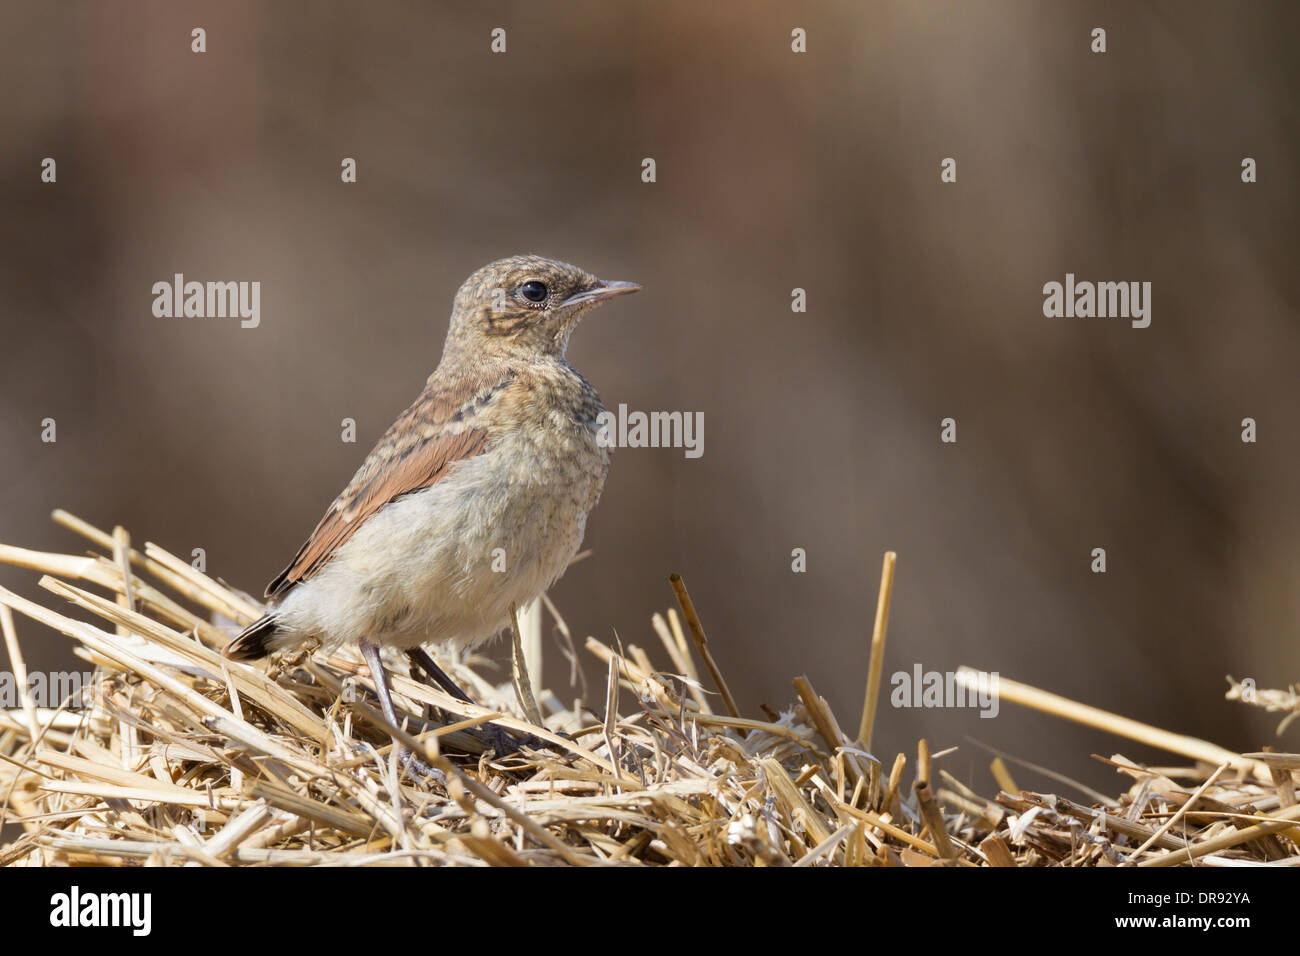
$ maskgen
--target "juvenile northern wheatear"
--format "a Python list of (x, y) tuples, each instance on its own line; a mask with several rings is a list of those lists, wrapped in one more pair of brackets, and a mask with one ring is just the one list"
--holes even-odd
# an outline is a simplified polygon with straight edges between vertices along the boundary
[(400, 648), (451, 692), (463, 697), (419, 646), (442, 642), (458, 649), (480, 643), (505, 628), (511, 603), (523, 606), (558, 580), (581, 543), (588, 514), (599, 500), (612, 453), (597, 440), (600, 396), (564, 358), (569, 337), (585, 313), (607, 299), (639, 290), (635, 283), (600, 280), (575, 266), (531, 255), (495, 261), (473, 273), (456, 294), (442, 359), (420, 395), (386, 432), (287, 568), (268, 585), (269, 611), (224, 648), (224, 655), (235, 660), (256, 659), (316, 637), (327, 649), (355, 641), (369, 666), (387, 718), (397, 724), (379, 654), (381, 645)]

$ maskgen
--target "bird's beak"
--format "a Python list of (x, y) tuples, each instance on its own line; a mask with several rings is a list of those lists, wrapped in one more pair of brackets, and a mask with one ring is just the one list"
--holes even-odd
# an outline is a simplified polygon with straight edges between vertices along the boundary
[(562, 307), (566, 308), (577, 305), (594, 305), (611, 298), (636, 292), (641, 290), (641, 286), (635, 283), (623, 281), (601, 281), (596, 287), (570, 296), (561, 303)]

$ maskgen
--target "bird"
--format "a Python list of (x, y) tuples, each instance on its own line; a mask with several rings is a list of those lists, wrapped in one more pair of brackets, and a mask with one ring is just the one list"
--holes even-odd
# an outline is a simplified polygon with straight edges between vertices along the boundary
[(571, 334), (590, 311), (612, 298), (641, 290), (635, 282), (603, 280), (573, 265), (533, 254), (494, 260), (471, 274), (455, 295), (441, 360), (418, 396), (382, 436), (291, 561), (266, 587), (267, 611), (223, 648), (225, 658), (248, 662), (316, 640), (328, 651), (355, 644), (369, 669), (386, 719), (399, 726), (379, 651), (395, 647), (456, 698), (469, 700), (423, 649), (431, 644), (458, 650), (475, 647), (504, 630), (512, 605), (522, 606), (552, 586), (577, 552), (608, 475), (613, 450), (601, 431), (602, 404), (598, 393), (565, 358)]

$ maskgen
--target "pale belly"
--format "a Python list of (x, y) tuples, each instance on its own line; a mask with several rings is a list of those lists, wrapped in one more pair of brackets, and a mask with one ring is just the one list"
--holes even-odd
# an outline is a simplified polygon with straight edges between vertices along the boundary
[(368, 638), (403, 649), (430, 642), (448, 642), (456, 648), (473, 646), (507, 626), (509, 604), (523, 605), (548, 588), (561, 575), (582, 542), (587, 516), (600, 496), (610, 456), (586, 433), (566, 432), (543, 443), (524, 433), (456, 466), (445, 480), (395, 501), (371, 516), (320, 572), (291, 591), (277, 609), (282, 627), (304, 637), (316, 636), (328, 646)]

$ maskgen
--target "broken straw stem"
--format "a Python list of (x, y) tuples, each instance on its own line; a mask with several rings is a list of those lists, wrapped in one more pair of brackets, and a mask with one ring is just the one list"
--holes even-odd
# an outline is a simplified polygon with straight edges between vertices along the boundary
[(720, 672), (709, 651), (704, 631), (681, 576), (674, 572), (670, 577), (670, 581), (697, 648), (709, 671), (723, 699), (724, 704), (732, 717), (741, 717), (736, 704)]
[(893, 582), (897, 553), (888, 550), (883, 557), (882, 570), (877, 609), (873, 628), (868, 675), (863, 710), (858, 738), (865, 750), (870, 751), (880, 687)]
[(542, 717), (533, 692), (527, 666), (526, 655), (519, 625), (517, 607), (512, 601), (509, 608), (512, 639), (512, 679), (518, 703), (529, 722), (539, 727), (545, 727)]

